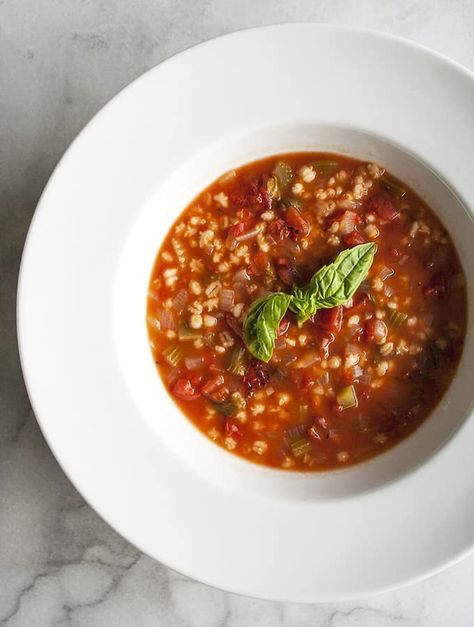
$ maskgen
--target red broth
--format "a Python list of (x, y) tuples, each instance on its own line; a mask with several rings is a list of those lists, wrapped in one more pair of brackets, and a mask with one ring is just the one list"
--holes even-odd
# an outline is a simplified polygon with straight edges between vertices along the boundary
[[(254, 462), (282, 469), (324, 470), (357, 463), (383, 452), (413, 432), (435, 407), (453, 378), (464, 345), (467, 305), (465, 278), (451, 238), (433, 212), (414, 192), (379, 166), (332, 154), (294, 153), (266, 158), (227, 173), (204, 190), (179, 216), (161, 246), (151, 276), (147, 306), (148, 331), (154, 359), (166, 388), (186, 417), (207, 437), (228, 450)], [(271, 359), (267, 364), (251, 356), (241, 335), (248, 308), (257, 298), (276, 291), (291, 293), (292, 284), (305, 285), (318, 268), (333, 261), (342, 250), (367, 242), (377, 243), (373, 265), (353, 297), (341, 306), (320, 310), (299, 329), (291, 311), (282, 320)]]

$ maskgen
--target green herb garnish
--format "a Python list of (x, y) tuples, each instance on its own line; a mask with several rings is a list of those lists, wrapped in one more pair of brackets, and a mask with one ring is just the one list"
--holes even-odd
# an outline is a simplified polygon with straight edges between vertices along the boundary
[(236, 412), (237, 408), (236, 404), (230, 400), (225, 402), (218, 402), (212, 403), (212, 406), (221, 414), (227, 417), (231, 416)]
[(299, 328), (308, 319), (315, 314), (318, 309), (325, 308), (331, 308), (346, 303), (353, 295), (367, 275), (372, 264), (376, 248), (375, 243), (365, 243), (342, 251), (332, 263), (323, 267), (315, 273), (307, 286), (302, 288), (294, 286), (290, 309), (296, 314)]
[(277, 292), (258, 299), (252, 304), (248, 312), (243, 326), (245, 342), (251, 354), (258, 359), (265, 362), (269, 361), (272, 355), (279, 325), (288, 308), (292, 298), (291, 295), (280, 292)]
[(244, 338), (248, 349), (253, 356), (262, 361), (268, 362), (272, 355), (279, 324), (289, 307), (296, 315), (299, 327), (320, 309), (334, 307), (346, 303), (353, 295), (367, 275), (373, 261), (376, 248), (375, 243), (366, 243), (341, 252), (332, 264), (324, 266), (314, 274), (308, 285), (302, 288), (294, 285), (292, 294), (277, 292), (258, 299), (251, 305), (244, 323)]

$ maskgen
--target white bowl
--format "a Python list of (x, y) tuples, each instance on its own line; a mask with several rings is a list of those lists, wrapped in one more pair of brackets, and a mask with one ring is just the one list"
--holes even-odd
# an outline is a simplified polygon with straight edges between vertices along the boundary
[(179, 212), (208, 183), (229, 168), (266, 155), (293, 150), (332, 151), (379, 162), (415, 189), (439, 215), (455, 242), (467, 276), (470, 312), (474, 293), (473, 218), (474, 186), (470, 168), (474, 155), (474, 79), (468, 71), (418, 46), (380, 34), (328, 26), (294, 24), (244, 31), (191, 49), (150, 71), (115, 98), (85, 129), (63, 158), (41, 199), (27, 240), (20, 277), (18, 321), (22, 364), (32, 404), (51, 448), (80, 492), (112, 526), (144, 551), (180, 571), (211, 584), (245, 594), (281, 600), (318, 601), (366, 594), (424, 576), (470, 551), (474, 543), (473, 472), (473, 395), (474, 353), (471, 312), (463, 357), (452, 385), (432, 416), (409, 438), (380, 457), (340, 472), (290, 473), (264, 468), (227, 453), (202, 436), (178, 410), (158, 378), (149, 348), (145, 323), (146, 291), (153, 261), (162, 239)]

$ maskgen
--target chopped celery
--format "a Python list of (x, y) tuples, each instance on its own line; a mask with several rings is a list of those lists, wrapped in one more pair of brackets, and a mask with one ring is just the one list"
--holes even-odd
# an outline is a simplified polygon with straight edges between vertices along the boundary
[(387, 321), (394, 327), (400, 327), (407, 321), (408, 315), (394, 309), (387, 309)]
[(214, 333), (210, 332), (211, 333), (207, 332), (203, 337), (203, 341), (206, 346), (211, 347), (214, 345), (215, 335)]
[(286, 209), (292, 206), (301, 211), (303, 208), (302, 202), (298, 199), (294, 198), (286, 198), (281, 201), (281, 208)]
[(235, 403), (231, 401), (225, 401), (227, 402), (214, 403), (212, 404), (215, 409), (224, 416), (229, 417), (233, 415), (237, 411), (237, 407)]
[(243, 360), (246, 350), (242, 347), (236, 346), (232, 352), (228, 368), (226, 369), (230, 372), (237, 375), (243, 375), (245, 370)]
[(306, 437), (302, 437), (289, 443), (293, 454), (296, 457), (309, 453), (312, 449), (312, 445), (310, 440)]
[(171, 366), (176, 367), (181, 360), (183, 356), (183, 352), (180, 346), (175, 344), (173, 344), (166, 347), (163, 351), (163, 356), (167, 363)]
[(342, 409), (346, 409), (354, 407), (357, 407), (358, 403), (356, 394), (354, 386), (350, 385), (343, 388), (339, 390), (336, 396), (337, 403), (339, 404)]
[(275, 175), (270, 175), (266, 182), (266, 191), (272, 199), (279, 200), (281, 196), (279, 180)]
[(291, 167), (288, 163), (281, 161), (276, 163), (273, 169), (273, 174), (278, 180), (282, 188), (286, 187), (290, 184), (293, 177), (293, 172)]
[(189, 341), (197, 339), (198, 337), (202, 337), (202, 332), (198, 330), (191, 329), (185, 322), (180, 322), (178, 330), (178, 336), (179, 340), (184, 341)]
[(338, 162), (333, 160), (319, 160), (312, 163), (312, 166), (317, 170), (322, 173), (328, 173), (333, 172), (340, 167)]
[(406, 189), (401, 186), (395, 181), (390, 177), (385, 174), (380, 178), (380, 181), (387, 190), (392, 192), (401, 197), (403, 197), (406, 193)]

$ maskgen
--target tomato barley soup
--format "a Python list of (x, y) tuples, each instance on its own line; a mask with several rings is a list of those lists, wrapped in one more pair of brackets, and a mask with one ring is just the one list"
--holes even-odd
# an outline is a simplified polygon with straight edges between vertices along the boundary
[(340, 468), (378, 455), (411, 434), (436, 406), (453, 378), (462, 350), (466, 326), (467, 301), (464, 275), (451, 239), (433, 212), (415, 193), (378, 165), (332, 154), (294, 153), (266, 158), (228, 172), (202, 192), (178, 217), (160, 248), (150, 279), (147, 315), (150, 344), (162, 381), (181, 410), (206, 437), (239, 456), (271, 467), (304, 471)]

